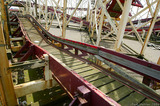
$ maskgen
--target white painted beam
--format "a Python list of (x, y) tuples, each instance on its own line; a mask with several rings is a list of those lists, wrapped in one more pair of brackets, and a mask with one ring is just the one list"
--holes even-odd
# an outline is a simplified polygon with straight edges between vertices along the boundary
[(57, 83), (56, 81), (52, 79), (53, 80), (46, 81), (42, 79), (38, 80), (37, 80), (21, 84), (17, 85), (14, 86), (15, 93), (17, 98), (20, 97), (24, 96), (28, 94), (34, 93), (35, 92), (44, 90), (48, 88), (54, 87)]
[(128, 21), (128, 18), (131, 6), (132, 1), (131, 0), (127, 0), (126, 2), (125, 0), (124, 9), (122, 13), (122, 17), (120, 21), (118, 32), (117, 34), (117, 38), (115, 44), (115, 50), (118, 51), (120, 50), (121, 43), (124, 35), (126, 25)]
[(157, 17), (160, 7), (160, 1), (158, 1), (157, 4), (153, 17), (148, 31), (146, 38), (144, 42), (144, 44), (141, 50), (141, 53), (139, 54), (143, 55), (147, 46), (147, 44), (149, 40), (154, 27)]
[(103, 23), (104, 15), (104, 11), (101, 12), (101, 13), (99, 25), (99, 31), (98, 32), (96, 45), (99, 46), (100, 41), (101, 39), (101, 35)]

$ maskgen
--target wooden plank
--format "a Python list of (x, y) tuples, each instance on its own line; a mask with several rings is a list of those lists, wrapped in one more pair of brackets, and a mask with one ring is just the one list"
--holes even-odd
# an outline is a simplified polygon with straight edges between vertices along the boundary
[(134, 92), (134, 93), (130, 95), (126, 98), (120, 101), (119, 103), (123, 106), (136, 105), (138, 105), (145, 97), (142, 95), (136, 92)]
[(112, 92), (108, 94), (107, 95), (116, 101), (117, 101), (124, 97), (133, 91), (134, 90), (129, 89), (129, 88), (125, 86), (121, 88), (119, 88), (119, 89)]
[(123, 85), (117, 81), (114, 81), (114, 82), (107, 84), (103, 86), (97, 88), (100, 90), (104, 93), (106, 94), (107, 92), (111, 92), (110, 91), (119, 87)]
[(106, 74), (99, 73), (94, 75), (86, 77), (85, 78), (86, 80), (90, 82), (103, 78), (108, 76), (104, 75)]
[(101, 79), (99, 79), (95, 81), (89, 82), (92, 84), (96, 87), (98, 87), (102, 85), (106, 84), (112, 81), (116, 81), (115, 80), (110, 78), (111, 77), (105, 77)]
[(84, 65), (88, 66), (84, 63), (82, 62), (78, 62), (74, 63), (69, 63), (67, 64), (65, 63), (67, 66), (71, 68), (77, 66), (82, 66), (80, 65), (86, 66)]
[(89, 70), (93, 70), (92, 69), (91, 67), (82, 67), (84, 68), (75, 69), (74, 71), (78, 73), (81, 73)]
[(85, 77), (96, 73), (100, 73), (100, 71), (98, 70), (89, 70), (91, 71), (87, 71), (83, 73), (78, 74), (81, 75), (83, 77)]
[(159, 106), (159, 104), (154, 102), (151, 100), (146, 98), (143, 102), (138, 105), (142, 105), (155, 106)]

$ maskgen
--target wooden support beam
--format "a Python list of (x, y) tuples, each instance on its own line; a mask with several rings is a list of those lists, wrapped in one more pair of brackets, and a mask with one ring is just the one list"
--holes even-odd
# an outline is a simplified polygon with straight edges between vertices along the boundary
[(148, 1), (150, 0), (146, 0), (147, 4), (149, 8), (149, 13), (150, 11), (151, 16), (153, 16), (153, 13), (150, 2)]
[(34, 18), (38, 19), (37, 14), (38, 14), (37, 11), (37, 0), (35, 0), (35, 15), (36, 17)]
[[(131, 20), (138, 16), (140, 14), (147, 10), (149, 7), (150, 6), (148, 6), (144, 8), (133, 16), (131, 19)], [(160, 0), (155, 0), (155, 1), (150, 4), (150, 5), (154, 5), (156, 3), (158, 3), (156, 2)]]
[(17, 71), (22, 70), (26, 70), (38, 68), (45, 66), (45, 64), (44, 60), (41, 60), (37, 59), (35, 60), (31, 60), (23, 62), (20, 62), (14, 63), (8, 68), (12, 70), (10, 71)]
[[(158, 1), (157, 4), (155, 11), (153, 15), (153, 18), (152, 18), (150, 26), (145, 40), (144, 42), (144, 46), (143, 44), (140, 54), (140, 55), (144, 55), (144, 53), (145, 51), (150, 37), (154, 26), (156, 21), (157, 17), (160, 7), (160, 1)], [(143, 79), (143, 83), (149, 86), (151, 82), (151, 79), (147, 77), (144, 77)]]
[(117, 35), (117, 38), (115, 44), (115, 50), (118, 51), (120, 50), (121, 43), (123, 38), (126, 25), (128, 21), (128, 18), (131, 5), (132, 1), (131, 0), (127, 0), (126, 2), (125, 0), (124, 9), (122, 13), (122, 17), (120, 21), (119, 27)]
[(50, 69), (49, 68), (49, 56), (46, 54), (43, 55), (45, 59), (45, 71), (44, 69), (45, 80), (48, 81), (52, 79), (52, 74)]
[(99, 46), (100, 41), (101, 39), (101, 35), (103, 23), (104, 15), (104, 11), (102, 10), (100, 18), (99, 27), (99, 31), (98, 32), (96, 45)]
[[(59, 23), (60, 24), (59, 19), (58, 15), (57, 14), (58, 5), (57, 5), (55, 9), (54, 7), (54, 13), (51, 20), (50, 25), (49, 25), (47, 30), (48, 32), (50, 28), (51, 28), (55, 14), (56, 16), (56, 17)], [(60, 27), (61, 33), (62, 31), (61, 24)], [(60, 0), (58, 0), (58, 4), (59, 4)], [(53, 4), (52, 3), (52, 5), (53, 5)]]
[(48, 5), (47, 0), (45, 0), (45, 24), (46, 22), (45, 28), (47, 31), (48, 27), (48, 11), (47, 10), (48, 8), (47, 3)]
[(47, 81), (46, 81), (42, 79), (38, 80), (37, 80), (21, 84), (17, 85), (14, 86), (15, 93), (17, 98), (20, 97), (24, 96), (28, 94), (34, 93), (35, 92), (44, 90), (50, 87), (52, 87), (56, 85), (58, 83), (56, 81), (52, 79)]
[(149, 40), (154, 27), (158, 14), (160, 7), (160, 1), (158, 1), (157, 4), (153, 17), (148, 31), (147, 35), (142, 48), (140, 54), (141, 55), (143, 55), (147, 46), (147, 44)]
[(160, 64), (160, 56), (159, 59), (157, 63), (159, 66)]
[(4, 2), (4, 0), (1, 0), (1, 12), (2, 20), (4, 23), (4, 33), (6, 37), (6, 43), (8, 46), (9, 49), (10, 47), (10, 40), (8, 27), (7, 18), (5, 7)]
[(63, 3), (63, 25), (62, 34), (62, 38), (65, 38), (66, 34), (66, 14), (67, 4), (67, 0), (64, 0)]
[(11, 72), (9, 69), (8, 71), (9, 63), (7, 56), (6, 49), (6, 45), (4, 40), (4, 36), (2, 27), (1, 18), (0, 20), (0, 46), (1, 44), (0, 49), (0, 53), (1, 51), (0, 56), (0, 60), (1, 58), (0, 63), (0, 75), (1, 75), (0, 79), (2, 83), (2, 88), (3, 86), (5, 96), (6, 104), (9, 106), (16, 106), (18, 104), (17, 101), (14, 90), (13, 85), (12, 79), (11, 76)]
[(73, 12), (70, 16), (67, 22), (66, 27), (68, 25), (71, 19), (75, 13), (77, 9), (82, 1), (83, 0), (79, 0), (79, 1), (76, 7)]
[[(96, 0), (98, 1), (99, 8), (100, 7), (103, 9), (101, 10), (105, 12), (104, 13), (107, 18), (109, 23), (113, 29), (116, 35), (117, 33), (117, 29), (115, 23), (113, 23), (112, 19), (109, 14), (106, 10), (106, 5), (104, 5), (107, 4), (110, 0), (105, 2), (105, 4), (101, 2), (103, 1), (99, 0)], [(128, 17), (128, 16), (127, 15), (127, 17)], [(126, 20), (127, 20), (127, 19), (126, 18)]]
[(17, 41), (24, 40), (24, 38), (22, 37), (17, 37), (15, 38), (11, 38), (10, 41)]
[(0, 78), (0, 103), (2, 106), (6, 106), (6, 102), (5, 97), (3, 86)]

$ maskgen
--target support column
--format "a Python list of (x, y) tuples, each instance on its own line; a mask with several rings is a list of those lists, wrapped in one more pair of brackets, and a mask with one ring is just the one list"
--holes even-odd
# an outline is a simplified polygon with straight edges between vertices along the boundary
[(11, 72), (12, 71), (8, 70), (9, 64), (8, 58), (7, 57), (5, 44), (3, 31), (1, 22), (1, 18), (0, 20), (0, 53), (1, 51), (0, 56), (0, 60), (1, 58), (0, 63), (0, 79), (2, 83), (2, 85), (4, 92), (6, 102), (7, 106), (15, 106), (17, 105), (17, 101), (14, 90), (11, 76)]
[(115, 44), (115, 50), (118, 51), (120, 50), (121, 43), (123, 39), (125, 28), (128, 21), (129, 12), (131, 7), (132, 0), (127, 0), (126, 2), (125, 0), (124, 9), (122, 13), (122, 17), (120, 21), (120, 23), (118, 29), (117, 38)]
[(35, 12), (36, 16), (35, 14), (36, 18), (37, 19), (38, 19), (37, 14), (37, 0), (35, 0)]
[(90, 4), (89, 0), (88, 1), (88, 5), (87, 12), (86, 21), (89, 21), (90, 10), (90, 6), (89, 2)]
[(66, 23), (66, 11), (67, 7), (66, 9), (67, 5), (67, 0), (64, 0), (63, 3), (63, 25), (62, 34), (62, 38), (65, 38), (66, 34), (66, 26), (67, 28)]
[[(151, 35), (153, 29), (156, 21), (157, 17), (160, 7), (160, 1), (158, 1), (157, 4), (155, 11), (153, 15), (149, 29), (146, 37), (143, 45), (141, 50), (140, 55), (143, 56), (147, 46), (147, 44)], [(144, 77), (142, 83), (143, 83), (149, 86), (151, 82), (151, 79), (147, 77)]]
[(28, 14), (28, 0), (26, 0), (26, 14)]
[(32, 0), (29, 0), (29, 12), (31, 16), (32, 14), (32, 10), (31, 7), (32, 9), (31, 1)]
[(101, 35), (103, 23), (104, 15), (104, 11), (102, 10), (100, 18), (99, 27), (99, 31), (98, 32), (96, 45), (99, 46), (100, 41), (101, 39)]
[(1, 12), (2, 16), (1, 14), (2, 18), (2, 21), (4, 21), (4, 32), (6, 40), (6, 44), (8, 45), (8, 48), (10, 48), (10, 40), (8, 26), (7, 21), (6, 10), (5, 12), (4, 0), (1, 0)]
[(140, 54), (140, 55), (144, 55), (145, 49), (146, 51), (147, 44), (149, 40), (154, 27), (157, 17), (160, 7), (160, 1), (158, 1), (157, 4), (155, 11), (153, 15), (151, 23), (146, 37), (142, 48)]
[(46, 24), (45, 29), (49, 28), (48, 27), (48, 18), (47, 7), (48, 9), (47, 4), (47, 0), (45, 0), (45, 22)]

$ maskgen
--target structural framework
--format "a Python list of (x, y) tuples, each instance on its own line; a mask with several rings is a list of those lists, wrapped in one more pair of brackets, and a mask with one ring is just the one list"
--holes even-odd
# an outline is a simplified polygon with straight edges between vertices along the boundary
[[(122, 105), (160, 105), (160, 97), (158, 90), (160, 87), (160, 59), (158, 59), (157, 64), (149, 62), (144, 54), (146, 50), (150, 38), (154, 38), (156, 44), (160, 39), (159, 35), (160, 29), (160, 20), (159, 16), (160, 4), (160, 0), (77, 0), (20, 0), (7, 1), (1, 0), (0, 37), (0, 101), (0, 105), (8, 106), (21, 105), (49, 105), (51, 101), (53, 105), (65, 105), (63, 103), (72, 106), (82, 105), (87, 106), (104, 106), (113, 105), (117, 106)], [(70, 30), (78, 30), (87, 34), (88, 42), (83, 42), (67, 39), (66, 37), (68, 28)], [(139, 53), (135, 52), (133, 49), (122, 42), (124, 37), (134, 38), (141, 44), (142, 48)], [(109, 38), (113, 39), (113, 49), (105, 48), (102, 42)], [(54, 25), (55, 21), (60, 35), (52, 35), (51, 30), (55, 31)], [(130, 52), (129, 56), (121, 52), (125, 49)], [(44, 96), (44, 100), (40, 99)]]

